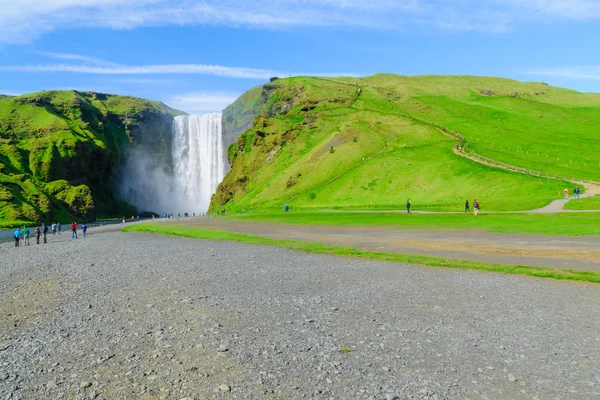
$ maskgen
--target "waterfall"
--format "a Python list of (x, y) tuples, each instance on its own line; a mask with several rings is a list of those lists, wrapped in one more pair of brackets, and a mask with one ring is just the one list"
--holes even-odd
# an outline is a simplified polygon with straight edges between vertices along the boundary
[(179, 197), (172, 203), (181, 209), (176, 212), (200, 213), (207, 211), (210, 203), (210, 198), (215, 192), (218, 185), (224, 177), (226, 167), (225, 162), (222, 135), (221, 113), (213, 113), (195, 116), (178, 116), (174, 118), (173, 127), (173, 143), (172, 148), (174, 195)]

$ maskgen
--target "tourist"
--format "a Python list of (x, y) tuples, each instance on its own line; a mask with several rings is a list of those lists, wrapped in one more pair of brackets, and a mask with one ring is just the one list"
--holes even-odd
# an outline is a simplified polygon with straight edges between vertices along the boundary
[(51, 227), (51, 231), (52, 235), (55, 235), (56, 233), (56, 224), (54, 223), (52, 223)]
[(77, 234), (77, 228), (78, 224), (74, 221), (70, 224), (72, 235), (72, 239), (78, 239)]
[(465, 200), (465, 212), (470, 212), (470, 205), (468, 200)]
[(86, 237), (87, 227), (86, 223), (83, 223), (81, 227), (84, 239)]
[(409, 200), (407, 200), (406, 206), (407, 214), (411, 214), (410, 207), (411, 209), (411, 204)]
[(16, 230), (14, 232), (13, 236), (15, 240), (15, 247), (19, 247), (19, 244), (21, 233), (19, 229), (20, 228), (16, 228)]
[(568, 200), (569, 198), (569, 192), (568, 188), (565, 188), (564, 191), (564, 198)]
[(30, 231), (28, 227), (24, 227), (22, 230), (22, 232), (24, 240), (24, 245), (30, 245), (30, 241), (29, 239), (30, 235)]
[(574, 194), (576, 199), (579, 199), (580, 197), (580, 189), (577, 185), (574, 190)]
[(57, 222), (57, 229), (59, 236), (61, 233), (61, 223), (59, 222)]
[(473, 202), (474, 215), (477, 216), (480, 208), (480, 204), (479, 203), (475, 198)]
[(36, 237), (38, 246), (40, 244), (40, 240), (41, 232), (40, 228), (36, 226), (36, 228), (34, 232), (34, 233)]
[(43, 236), (43, 242), (46, 243), (47, 243), (47, 234), (49, 230), (47, 225), (44, 224), (46, 223), (42, 223), (42, 227), (41, 229)]
[(140, 217), (138, 214), (136, 217), (136, 221), (139, 222), (140, 218)]

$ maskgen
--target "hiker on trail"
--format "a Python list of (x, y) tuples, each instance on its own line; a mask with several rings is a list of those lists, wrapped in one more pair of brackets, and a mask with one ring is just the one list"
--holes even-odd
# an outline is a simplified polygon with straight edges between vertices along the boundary
[(51, 231), (52, 235), (55, 235), (56, 233), (56, 224), (54, 223), (52, 223), (51, 227)]
[(569, 198), (569, 192), (568, 188), (565, 188), (564, 191), (564, 198), (568, 200)]
[(410, 207), (411, 209), (411, 204), (409, 200), (407, 200), (406, 206), (407, 214), (411, 214)]
[(473, 202), (474, 215), (477, 216), (480, 208), (480, 204), (479, 203), (475, 198)]
[(30, 241), (29, 239), (30, 235), (30, 231), (28, 227), (24, 227), (22, 230), (22, 232), (24, 239), (24, 245), (30, 245)]
[(59, 222), (57, 222), (57, 229), (59, 236), (61, 233), (61, 223)]
[(15, 228), (17, 229), (15, 230), (13, 236), (15, 240), (15, 247), (19, 247), (19, 244), (21, 232), (20, 232), (19, 228)]
[(126, 223), (124, 215), (122, 219), (122, 224), (125, 224)]
[(81, 227), (84, 239), (86, 237), (87, 227), (87, 226), (84, 222)]
[(70, 224), (72, 235), (72, 239), (78, 239), (77, 234), (77, 228), (78, 224), (75, 221)]
[(39, 227), (36, 227), (36, 228), (34, 232), (35, 237), (36, 235), (37, 243), (39, 246), (40, 242), (41, 231)]
[(470, 205), (468, 200), (465, 200), (465, 212), (470, 212)]
[(580, 189), (577, 185), (574, 190), (574, 194), (576, 199), (579, 199), (580, 197)]
[(47, 236), (48, 230), (49, 232), (48, 226), (45, 225), (45, 223), (42, 223), (42, 227), (41, 228), (43, 236), (43, 242), (46, 243), (47, 243)]

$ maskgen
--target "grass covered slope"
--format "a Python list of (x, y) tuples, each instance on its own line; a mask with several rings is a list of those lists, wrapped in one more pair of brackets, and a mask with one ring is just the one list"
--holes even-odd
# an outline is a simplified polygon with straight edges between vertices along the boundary
[(121, 149), (131, 144), (141, 144), (156, 147), (167, 146), (165, 132), (170, 132), (172, 117), (179, 113), (161, 103), (136, 98), (74, 91), (45, 91), (28, 95), (0, 98), (0, 222), (5, 225), (18, 221), (34, 221), (76, 217), (92, 221), (97, 214), (116, 212), (117, 204), (112, 197), (112, 169), (120, 162)]
[[(299, 77), (279, 80), (263, 86), (263, 112), (254, 119), (253, 127), (244, 133), (229, 150), (232, 169), (218, 189), (211, 209), (224, 208), (233, 212), (278, 209), (286, 202), (295, 209), (364, 208), (403, 208), (408, 198), (416, 209), (441, 210), (460, 210), (466, 199), (478, 199), (486, 210), (521, 210), (541, 207), (558, 197), (567, 183), (507, 172), (470, 161), (454, 154), (451, 149), (458, 143), (440, 131), (442, 125), (447, 130), (459, 129), (438, 115), (461, 111), (440, 109), (432, 112), (434, 106), (422, 105), (421, 99), (436, 96), (453, 101), (452, 96), (481, 98), (490, 97), (470, 87), (491, 87), (498, 91), (497, 85), (508, 85), (507, 80), (488, 78), (441, 77), (439, 85), (422, 83), (430, 77), (409, 78), (392, 75), (377, 75), (363, 79)], [(466, 115), (470, 108), (466, 105), (463, 118), (476, 125), (478, 120)], [(547, 103), (550, 115), (556, 104)], [(511, 102), (513, 98), (507, 95), (505, 101)], [(575, 101), (583, 101), (573, 94)]]

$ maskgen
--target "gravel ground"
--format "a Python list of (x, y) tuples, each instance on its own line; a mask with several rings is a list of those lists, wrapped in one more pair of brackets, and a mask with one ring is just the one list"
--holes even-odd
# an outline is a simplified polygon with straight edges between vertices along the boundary
[(69, 240), (66, 235), (50, 238), (50, 244), (14, 249), (9, 243), (0, 246), (0, 399), (228, 399), (533, 399), (600, 399), (600, 286), (466, 271), (459, 271), (305, 254), (276, 248), (118, 232), (94, 233), (85, 239)]

